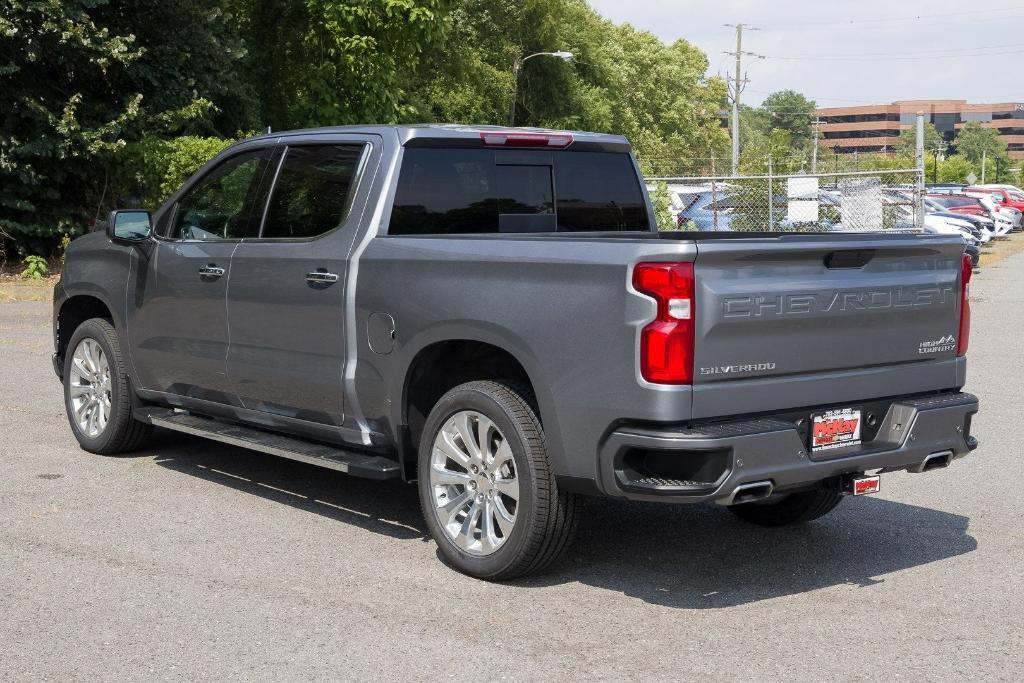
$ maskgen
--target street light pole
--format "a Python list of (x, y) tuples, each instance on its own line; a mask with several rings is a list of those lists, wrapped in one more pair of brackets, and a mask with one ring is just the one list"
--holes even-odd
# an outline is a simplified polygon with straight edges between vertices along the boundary
[(513, 65), (513, 89), (509, 115), (509, 127), (514, 127), (515, 123), (516, 107), (518, 91), (518, 76), (523, 64), (529, 59), (540, 56), (548, 56), (567, 61), (573, 59), (573, 53), (565, 51), (558, 51), (554, 52), (540, 52), (531, 54), (522, 58), (517, 57)]

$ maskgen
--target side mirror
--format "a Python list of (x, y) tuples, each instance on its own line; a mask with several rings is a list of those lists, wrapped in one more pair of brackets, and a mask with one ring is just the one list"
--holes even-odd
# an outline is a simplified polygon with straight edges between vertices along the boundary
[(124, 243), (136, 243), (148, 239), (152, 233), (152, 221), (150, 211), (132, 209), (130, 210), (115, 210), (111, 212), (107, 226), (107, 234), (113, 241)]

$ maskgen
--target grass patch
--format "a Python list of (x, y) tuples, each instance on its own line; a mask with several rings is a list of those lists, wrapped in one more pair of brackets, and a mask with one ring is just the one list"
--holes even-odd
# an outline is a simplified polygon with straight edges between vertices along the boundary
[(998, 262), (1015, 253), (1024, 251), (1024, 233), (1011, 233), (1007, 239), (999, 240), (993, 240), (983, 247), (980, 262), (982, 268), (988, 267)]
[(21, 301), (49, 301), (52, 297), (52, 291), (60, 276), (54, 276), (37, 279), (25, 279), (15, 275), (0, 275), (0, 304)]

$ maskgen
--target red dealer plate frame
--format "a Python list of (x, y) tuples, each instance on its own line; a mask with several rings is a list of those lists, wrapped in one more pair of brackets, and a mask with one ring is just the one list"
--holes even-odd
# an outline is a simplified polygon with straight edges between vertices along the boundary
[(847, 407), (811, 414), (810, 450), (815, 453), (844, 447), (860, 445), (862, 441), (862, 412), (860, 408)]

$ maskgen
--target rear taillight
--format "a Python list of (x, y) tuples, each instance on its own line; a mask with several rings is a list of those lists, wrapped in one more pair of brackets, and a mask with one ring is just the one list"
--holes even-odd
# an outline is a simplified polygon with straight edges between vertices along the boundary
[(635, 266), (633, 274), (633, 286), (639, 292), (653, 297), (658, 304), (654, 320), (647, 324), (641, 332), (639, 365), (642, 377), (649, 382), (661, 384), (688, 384), (692, 382), (694, 358), (694, 338), (695, 292), (693, 263), (640, 263)]
[(957, 351), (958, 356), (964, 356), (968, 350), (971, 322), (971, 314), (969, 296), (969, 285), (973, 271), (972, 258), (966, 253), (962, 255), (961, 268), (961, 292), (959, 329)]

